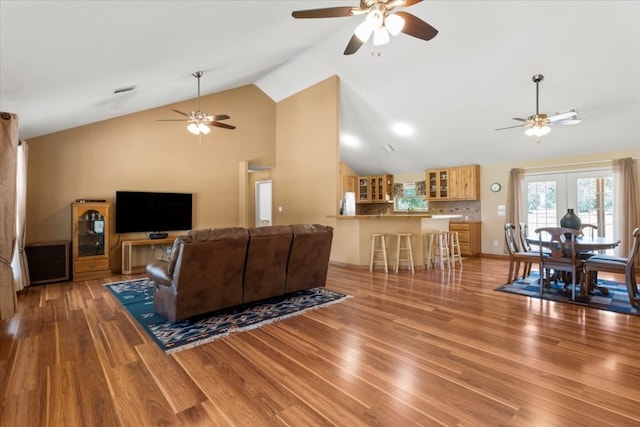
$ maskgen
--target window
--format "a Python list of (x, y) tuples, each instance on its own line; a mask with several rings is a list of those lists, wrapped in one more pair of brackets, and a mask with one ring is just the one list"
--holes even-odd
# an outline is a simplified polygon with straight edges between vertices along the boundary
[(525, 174), (527, 205), (527, 220), (530, 232), (540, 227), (553, 226), (558, 226), (561, 217), (566, 213), (568, 208), (573, 208), (584, 224), (595, 224), (598, 228), (594, 235), (603, 236), (613, 236), (613, 181), (611, 169), (601, 170), (547, 174)]

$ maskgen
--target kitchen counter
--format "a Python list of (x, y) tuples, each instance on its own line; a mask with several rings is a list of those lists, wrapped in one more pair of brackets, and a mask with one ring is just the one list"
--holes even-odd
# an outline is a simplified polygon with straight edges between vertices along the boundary
[(334, 230), (332, 261), (364, 268), (368, 268), (370, 259), (371, 241), (371, 235), (375, 233), (382, 233), (386, 235), (386, 243), (389, 266), (392, 266), (396, 256), (397, 239), (393, 236), (397, 233), (412, 233), (412, 248), (415, 267), (420, 268), (424, 263), (424, 254), (422, 238), (423, 233), (430, 231), (448, 231), (450, 219), (461, 219), (463, 215), (433, 215), (416, 213), (416, 214), (362, 215), (347, 216), (343, 215), (328, 215), (329, 218), (336, 219)]

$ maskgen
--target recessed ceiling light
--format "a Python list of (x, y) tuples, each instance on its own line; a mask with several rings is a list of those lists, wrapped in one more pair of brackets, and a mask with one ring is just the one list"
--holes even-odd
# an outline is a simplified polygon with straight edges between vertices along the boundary
[(408, 124), (406, 123), (401, 122), (397, 122), (392, 125), (392, 128), (393, 132), (399, 136), (409, 136), (413, 134), (414, 132), (414, 128)]
[(356, 137), (350, 134), (342, 134), (340, 138), (342, 144), (346, 146), (352, 147), (356, 147), (360, 145), (360, 140)]

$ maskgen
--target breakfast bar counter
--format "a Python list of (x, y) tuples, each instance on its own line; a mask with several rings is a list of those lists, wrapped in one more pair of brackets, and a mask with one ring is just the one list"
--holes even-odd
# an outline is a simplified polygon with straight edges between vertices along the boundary
[(412, 233), (412, 246), (414, 263), (419, 269), (423, 264), (424, 256), (422, 234), (429, 231), (449, 231), (449, 219), (459, 219), (462, 215), (441, 215), (409, 214), (367, 215), (331, 215), (327, 217), (336, 219), (331, 260), (332, 262), (365, 268), (369, 267), (372, 234), (377, 233), (387, 234), (386, 242), (389, 265), (393, 265), (396, 251), (396, 240), (394, 234), (399, 233)]

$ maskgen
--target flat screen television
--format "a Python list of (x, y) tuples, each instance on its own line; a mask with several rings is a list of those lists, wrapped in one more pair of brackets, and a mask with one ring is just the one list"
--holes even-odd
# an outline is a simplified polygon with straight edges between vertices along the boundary
[(150, 232), (152, 238), (166, 237), (166, 231), (190, 230), (192, 226), (192, 193), (186, 193), (146, 192), (140, 191), (116, 191), (115, 220), (115, 233)]

